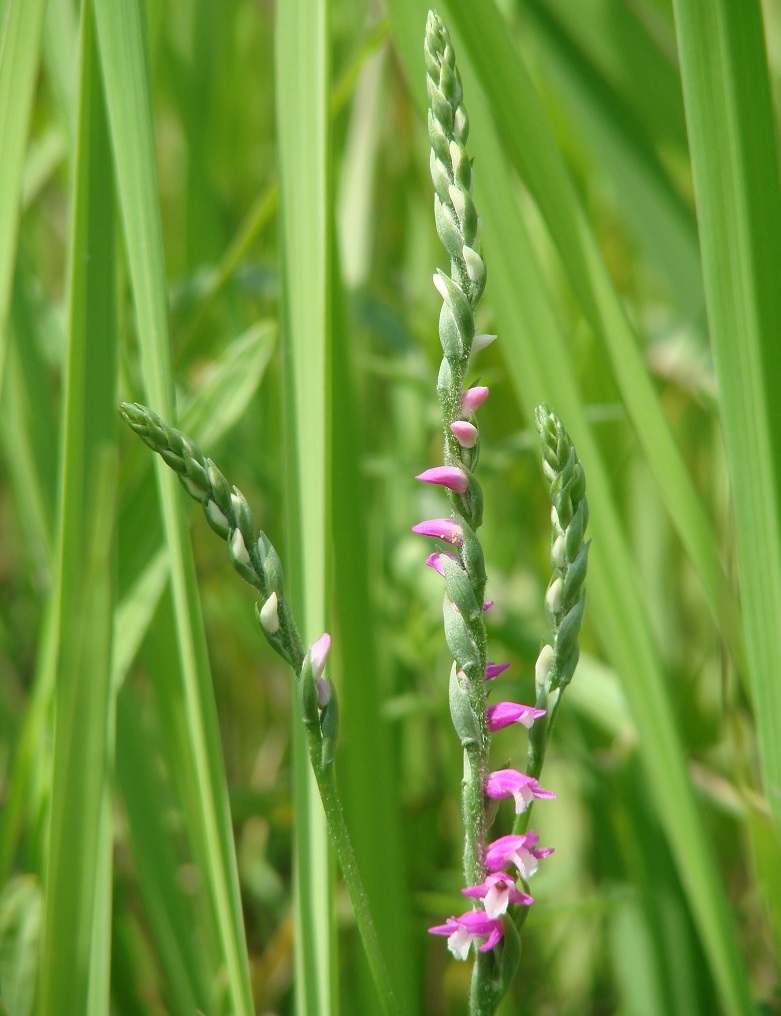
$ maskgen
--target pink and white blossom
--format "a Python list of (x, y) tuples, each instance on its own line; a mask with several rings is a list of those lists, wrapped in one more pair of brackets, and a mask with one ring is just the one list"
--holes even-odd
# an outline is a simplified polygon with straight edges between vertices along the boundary
[(535, 901), (529, 894), (519, 891), (513, 877), (505, 872), (497, 872), (487, 876), (482, 884), (463, 889), (462, 894), (468, 897), (482, 899), (486, 913), (491, 918), (497, 918), (506, 913), (508, 905), (512, 903), (529, 906)]
[(482, 953), (493, 948), (503, 938), (503, 927), (501, 919), (489, 917), (485, 911), (471, 910), (458, 917), (450, 917), (445, 924), (429, 928), (429, 934), (448, 935), (448, 948), (456, 959), (463, 960), (467, 958), (472, 942), (477, 939), (487, 939), (479, 948)]
[(486, 711), (487, 728), (491, 733), (515, 723), (520, 723), (529, 730), (535, 720), (546, 714), (546, 710), (512, 702), (501, 702), (489, 707)]
[(491, 773), (486, 780), (485, 792), (488, 797), (495, 799), (514, 797), (516, 814), (522, 814), (535, 799), (555, 799), (557, 795), (553, 792), (540, 787), (538, 780), (512, 769), (503, 769)]
[(485, 854), (485, 863), (489, 872), (497, 872), (509, 865), (514, 865), (522, 878), (527, 881), (537, 870), (539, 860), (553, 853), (553, 848), (538, 848), (539, 836), (534, 830), (530, 830), (526, 833), (518, 835), (511, 834), (499, 838), (488, 845)]

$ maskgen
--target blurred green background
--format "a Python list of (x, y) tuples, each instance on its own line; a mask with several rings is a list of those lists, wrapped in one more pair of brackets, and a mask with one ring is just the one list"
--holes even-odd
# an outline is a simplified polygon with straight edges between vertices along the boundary
[[(378, 1013), (348, 899), (335, 878), (300, 755), (291, 676), (260, 638), (251, 598), (201, 515), (143, 445), (119, 427), (117, 401), (140, 400), (190, 434), (245, 496), (284, 560), (290, 598), (309, 643), (327, 628), (343, 717), (337, 776), (403, 1013), (465, 1014), (469, 974), (425, 928), (461, 911), (460, 749), (449, 720), (441, 579), (422, 564), (431, 549), (409, 526), (444, 512), (444, 498), (411, 478), (440, 459), (438, 301), (430, 276), (445, 261), (433, 224), (422, 49), (427, 3), (301, 0), (133, 2), (0, 1), (0, 885), (0, 1012), (27, 1014)], [(480, 414), (491, 659), (513, 663), (500, 679), (502, 698), (532, 702), (534, 661), (547, 633), (543, 599), (548, 580), (549, 510), (531, 414), (544, 399), (561, 414), (587, 472), (593, 542), (582, 659), (559, 716), (542, 782), (559, 794), (533, 821), (553, 855), (535, 878), (519, 973), (501, 1015), (778, 1013), (781, 933), (781, 595), (780, 210), (776, 142), (781, 26), (777, 4), (650, 0), (453, 0), (438, 7), (453, 35), (464, 83), (488, 283), (477, 326), (500, 337), (479, 359), (479, 380), (492, 390)], [(495, 764), (523, 765), (524, 732), (504, 731), (494, 737)], [(501, 809), (493, 831), (508, 832), (512, 816)]]

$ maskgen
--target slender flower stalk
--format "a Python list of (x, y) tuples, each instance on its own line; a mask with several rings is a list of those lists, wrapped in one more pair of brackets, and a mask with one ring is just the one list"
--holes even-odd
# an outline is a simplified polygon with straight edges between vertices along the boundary
[[(588, 550), (581, 545), (587, 517), (581, 468), (555, 415), (545, 407), (538, 411), (537, 422), (543, 436), (544, 465), (551, 487), (555, 531), (550, 555), (555, 569), (545, 602), (554, 631), (552, 644), (544, 649), (537, 666), (537, 700), (534, 707), (508, 702), (486, 708), (487, 688), (510, 664), (487, 661), (485, 569), (477, 532), (483, 520), (483, 496), (474, 472), (479, 458), (480, 437), (475, 414), (490, 393), (486, 386), (464, 387), (473, 357), (497, 337), (475, 334), (474, 313), (487, 281), (479, 240), (479, 220), (472, 199), (472, 165), (465, 148), (469, 127), (455, 55), (447, 30), (436, 14), (429, 12), (425, 43), (435, 224), (450, 261), (449, 272), (437, 271), (433, 281), (442, 301), (438, 330), (443, 353), (437, 384), (444, 438), (443, 463), (420, 473), (416, 479), (445, 488), (451, 517), (427, 520), (412, 527), (416, 533), (442, 540), (453, 549), (432, 552), (425, 563), (443, 575), (445, 586), (443, 612), (446, 641), (453, 657), (449, 692), (452, 721), (464, 751), (462, 813), (465, 834), (463, 864), (466, 887), (462, 892), (476, 902), (474, 910), (429, 929), (432, 934), (448, 935), (448, 947), (456, 958), (465, 960), (474, 942), (477, 948), (470, 995), (470, 1016), (492, 1016), (508, 987), (520, 955), (519, 929), (525, 917), (505, 920), (509, 905), (520, 905), (524, 917), (532, 901), (524, 886), (551, 848), (539, 848), (535, 830), (516, 832), (487, 844), (490, 799), (513, 798), (517, 819), (526, 819), (535, 800), (556, 798), (555, 793), (540, 786), (538, 779), (549, 725), (539, 735), (536, 728), (555, 711), (561, 690), (571, 678), (577, 659), (577, 632), (583, 611), (582, 587)], [(529, 729), (529, 765), (526, 774), (509, 768), (489, 773), (489, 734), (517, 722)]]
[(486, 581), (482, 550), (476, 532), (482, 521), (482, 493), (473, 471), (479, 456), (479, 435), (475, 424), (462, 419), (476, 408), (479, 401), (465, 392), (465, 381), (475, 334), (474, 311), (485, 287), (486, 275), (478, 237), (478, 218), (472, 198), (472, 166), (465, 149), (469, 128), (460, 78), (447, 29), (437, 15), (430, 11), (426, 25), (425, 50), (429, 104), (428, 123), (431, 146), (430, 169), (435, 192), (434, 205), (436, 228), (450, 260), (450, 273), (438, 271), (433, 280), (443, 302), (438, 325), (443, 354), (436, 388), (443, 419), (444, 465), (422, 473), (421, 478), (432, 474), (464, 477), (457, 487), (446, 483), (452, 520), (439, 520), (441, 533), (430, 522), (413, 527), (414, 532), (440, 537), (459, 549), (456, 561), (441, 554), (437, 563), (445, 577), (444, 617), (447, 642), (456, 662), (451, 682), (451, 707), (464, 750), (464, 787), (462, 806), (465, 829), (464, 870), (467, 886), (483, 883), (486, 873), (483, 857), (485, 838), (484, 786), (488, 765), (488, 732), (485, 717), (486, 632), (482, 609)]
[(443, 464), (423, 471), (416, 479), (443, 486), (450, 505), (450, 519), (431, 519), (412, 527), (414, 532), (445, 541), (452, 549), (433, 552), (425, 562), (443, 576), (445, 583), (443, 612), (446, 641), (453, 657), (449, 692), (452, 721), (465, 753), (462, 791), (464, 893), (475, 901), (473, 910), (430, 929), (432, 934), (448, 935), (448, 947), (457, 959), (466, 959), (473, 942), (477, 947), (470, 997), (470, 1016), (489, 1016), (494, 1013), (518, 964), (520, 945), (513, 921), (503, 918), (510, 904), (528, 908), (533, 898), (514, 884), (516, 876), (502, 870), (516, 861), (528, 872), (538, 862), (532, 833), (501, 863), (489, 869), (490, 847), (486, 841), (490, 798), (514, 797), (517, 812), (525, 810), (533, 799), (555, 797), (535, 780), (511, 769), (489, 774), (490, 731), (519, 721), (528, 726), (544, 711), (511, 703), (491, 714), (486, 708), (487, 685), (505, 671), (510, 664), (488, 662), (485, 612), (492, 604), (485, 601), (486, 576), (478, 531), (483, 519), (483, 496), (475, 473), (481, 444), (475, 414), (490, 393), (486, 386), (464, 385), (475, 354), (496, 336), (475, 336), (474, 312), (485, 286), (486, 273), (479, 242), (479, 222), (472, 198), (472, 165), (465, 149), (469, 127), (454, 51), (446, 28), (437, 16), (429, 12), (425, 43), (434, 206), (436, 229), (450, 260), (449, 274), (438, 270), (433, 282), (443, 301), (438, 323), (443, 354), (437, 384), (444, 439)]
[[(535, 666), (536, 708), (543, 714), (529, 731), (526, 777), (536, 782), (540, 776), (551, 731), (560, 705), (562, 692), (573, 676), (579, 657), (579, 634), (585, 606), (585, 581), (590, 543), (583, 540), (589, 516), (585, 492), (585, 476), (573, 444), (557, 414), (547, 404), (536, 408), (535, 421), (541, 439), (543, 473), (550, 486), (551, 514), (551, 543), (550, 556), (552, 575), (545, 598), (545, 605), (551, 627), (551, 640), (542, 647)], [(525, 837), (533, 803), (531, 798), (526, 808), (518, 811), (513, 830), (516, 836)], [(521, 911), (516, 919), (516, 930), (520, 931), (528, 911)], [(534, 863), (542, 854), (531, 850)]]
[(546, 404), (536, 409), (535, 420), (541, 442), (543, 472), (550, 486), (551, 516), (551, 541), (550, 558), (552, 574), (545, 600), (552, 635), (551, 642), (544, 645), (539, 655), (536, 668), (536, 707), (547, 711), (547, 715), (530, 733), (526, 772), (530, 777), (539, 778), (551, 729), (560, 704), (562, 691), (571, 680), (579, 658), (579, 634), (585, 607), (585, 581), (590, 543), (583, 540), (588, 521), (585, 475), (573, 444), (558, 415)]
[(256, 610), (261, 630), (271, 647), (289, 663), (297, 677), (297, 689), (312, 768), (318, 785), (331, 840), (353, 907), (383, 1011), (390, 1016), (399, 1012), (354, 853), (334, 775), (334, 762), (339, 726), (339, 710), (335, 687), (325, 673), (332, 638), (324, 632), (306, 652), (284, 595), (282, 565), (273, 545), (262, 531), (256, 535), (252, 513), (242, 493), (235, 487), (231, 488), (212, 460), (203, 455), (191, 438), (165, 423), (158, 415), (140, 404), (122, 403), (119, 411), (127, 423), (177, 474), (186, 492), (201, 504), (210, 526), (227, 543), (230, 562), (242, 578), (255, 588), (261, 598)]

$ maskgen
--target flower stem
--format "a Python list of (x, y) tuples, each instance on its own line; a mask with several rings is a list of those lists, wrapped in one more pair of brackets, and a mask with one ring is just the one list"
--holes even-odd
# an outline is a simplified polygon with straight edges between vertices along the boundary
[(284, 592), (281, 559), (263, 531), (256, 535), (252, 513), (242, 493), (235, 487), (231, 488), (223, 475), (188, 436), (172, 427), (143, 405), (122, 403), (119, 411), (132, 430), (176, 472), (186, 492), (201, 504), (210, 526), (226, 542), (233, 567), (260, 594), (261, 602), (257, 610), (260, 627), (272, 648), (287, 661), (295, 673), (310, 760), (320, 794), (330, 836), (351, 902), (384, 1015), (393, 1016), (399, 1013), (346, 823), (336, 783), (333, 763), (338, 732), (338, 702), (333, 684), (321, 677), (331, 639), (326, 634), (306, 653)]

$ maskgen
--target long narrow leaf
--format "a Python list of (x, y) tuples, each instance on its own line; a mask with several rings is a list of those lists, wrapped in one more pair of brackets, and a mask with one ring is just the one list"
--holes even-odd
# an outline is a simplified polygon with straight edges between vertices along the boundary
[[(244, 1016), (253, 1010), (234, 846), (215, 708), (191, 552), (183, 525), (178, 485), (166, 466), (156, 464), (162, 515), (170, 558), (176, 625), (174, 633), (180, 653), (189, 753), (180, 763), (200, 792), (186, 799), (191, 806), (188, 818), (211, 905), (226, 978), (226, 1005), (229, 1011)], [(147, 398), (163, 416), (173, 417), (173, 392), (167, 319), (166, 280), (162, 247), (156, 167), (141, 9), (136, 3), (118, 5), (102, 0), (96, 0), (95, 10), (124, 239), (133, 290)]]
[[(293, 0), (278, 7), (275, 76), (283, 250), (287, 454), (290, 496), (288, 544), (293, 597), (299, 608), (303, 638), (311, 642), (326, 628), (327, 531), (329, 522), (327, 481), (330, 396), (328, 353), (330, 342), (330, 243), (329, 68), (328, 0)], [(332, 959), (331, 878), (324, 818), (307, 756), (299, 709), (293, 710), (293, 724), (297, 894), (296, 1008), (300, 1014), (337, 1011)]]
[(781, 506), (781, 410), (777, 390), (781, 352), (781, 290), (777, 271), (781, 258), (781, 199), (775, 125), (767, 67), (761, 8), (754, 0), (735, 6), (724, 0), (703, 7), (694, 0), (676, 0), (675, 8), (700, 231), (710, 332), (719, 385), (721, 415), (735, 506), (736, 536), (748, 662), (754, 691), (761, 767), (767, 800), (776, 823), (781, 825), (781, 740), (778, 736), (778, 718), (781, 714)]
[(115, 322), (114, 197), (102, 92), (96, 65), (91, 6), (85, 4), (82, 14), (79, 132), (71, 249), (70, 307), (57, 588), (59, 626), (50, 832), (45, 881), (44, 929), (40, 973), (40, 1013), (97, 1016), (109, 1008), (109, 984), (111, 889), (111, 771), (114, 727), (110, 667), (115, 576), (113, 543), (116, 472), (116, 421), (114, 391), (116, 373)]
[(44, 0), (26, 0), (26, 2), (11, 2), (6, 8), (0, 47), (0, 189), (0, 392), (5, 362), (5, 329), (16, 257), (16, 243), (21, 202), (22, 177), (32, 101), (37, 71), (45, 5)]

